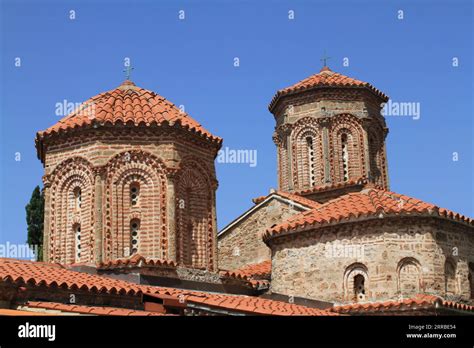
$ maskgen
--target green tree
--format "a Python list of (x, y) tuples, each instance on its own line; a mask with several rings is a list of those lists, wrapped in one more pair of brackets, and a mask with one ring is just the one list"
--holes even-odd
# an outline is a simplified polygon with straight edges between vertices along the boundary
[(30, 247), (38, 246), (38, 250), (37, 261), (43, 261), (43, 240), (44, 218), (44, 195), (41, 191), (39, 186), (36, 186), (32, 194), (31, 198), (29, 202), (25, 207), (26, 211), (26, 215), (27, 227), (28, 233), (27, 242)]

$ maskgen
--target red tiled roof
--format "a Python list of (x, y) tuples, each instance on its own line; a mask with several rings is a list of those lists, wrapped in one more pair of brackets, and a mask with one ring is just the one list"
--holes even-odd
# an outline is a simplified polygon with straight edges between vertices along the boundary
[(356, 303), (331, 307), (329, 310), (341, 314), (360, 314), (388, 312), (410, 311), (422, 309), (432, 309), (441, 306), (447, 308), (472, 312), (474, 312), (474, 306), (473, 306), (451, 301), (446, 301), (437, 296), (431, 295), (419, 294), (412, 298), (395, 301), (360, 303)]
[(283, 191), (277, 190), (275, 191), (268, 194), (270, 195), (257, 197), (252, 200), (255, 204), (259, 204), (260, 203), (273, 194), (275, 194), (287, 199), (308, 207), (313, 208), (320, 206), (320, 204), (314, 201), (301, 196), (298, 194)]
[(104, 269), (123, 268), (140, 266), (155, 267), (159, 267), (172, 268), (176, 267), (176, 263), (172, 261), (168, 260), (154, 259), (148, 259), (138, 254), (136, 254), (131, 257), (123, 259), (117, 259), (112, 261), (104, 262), (100, 263), (97, 268), (100, 269)]
[(135, 284), (110, 278), (84, 273), (74, 271), (67, 269), (61, 265), (11, 259), (0, 258), (0, 281), (13, 283), (18, 285), (29, 284), (37, 286), (43, 285), (51, 288), (64, 287), (71, 290), (80, 289), (93, 292), (103, 292), (111, 294), (126, 294), (130, 295), (141, 294), (141, 290), (139, 286)]
[(474, 226), (474, 220), (470, 218), (450, 211), (411, 197), (388, 191), (373, 188), (354, 193), (349, 193), (325, 203), (318, 207), (291, 217), (283, 223), (267, 229), (263, 235), (264, 241), (278, 234), (311, 228), (316, 228), (321, 226), (366, 218), (383, 217), (387, 215), (415, 215), (436, 216), (469, 224)]
[(361, 178), (350, 180), (349, 181), (332, 184), (328, 184), (324, 185), (316, 186), (309, 189), (301, 190), (294, 193), (297, 195), (305, 196), (311, 194), (329, 191), (341, 189), (350, 187), (359, 186), (364, 187), (372, 184), (368, 182), (367, 178), (361, 176)]
[(0, 308), (0, 316), (51, 316), (55, 314), (44, 313), (40, 313), (27, 311), (22, 310), (10, 309), (6, 309)]
[(319, 73), (312, 75), (289, 87), (279, 90), (273, 98), (269, 106), (269, 110), (272, 111), (280, 98), (286, 95), (319, 87), (345, 87), (366, 88), (385, 101), (389, 100), (387, 96), (369, 83), (358, 80), (338, 73), (334, 72), (326, 66), (321, 69)]
[(248, 314), (269, 315), (336, 315), (326, 311), (288, 303), (249, 296), (239, 295), (219, 294), (155, 286), (141, 285), (102, 276), (73, 271), (60, 265), (28, 261), (0, 258), (0, 282), (9, 282), (19, 286), (27, 284), (34, 286), (39, 286), (43, 285), (49, 287), (53, 292), (55, 288), (61, 287), (73, 290), (78, 289), (95, 293), (102, 292), (110, 294), (140, 296), (144, 294), (152, 296), (168, 295), (183, 299), (188, 302), (231, 312), (234, 311)]
[(324, 316), (338, 314), (329, 311), (307, 307), (290, 303), (266, 299), (258, 297), (239, 295), (217, 294), (213, 294), (198, 292), (190, 292), (182, 290), (175, 290), (174, 296), (182, 296), (183, 300), (188, 304), (211, 308), (223, 311), (236, 312), (244, 314), (259, 315), (272, 315), (285, 316), (296, 315), (301, 316), (305, 315), (314, 316)]
[[(69, 313), (85, 314), (103, 316), (161, 316), (166, 315), (161, 313), (140, 310), (136, 310), (112, 307), (94, 306), (75, 305), (71, 304), (65, 304), (53, 302), (43, 302), (29, 301), (24, 307), (31, 308), (35, 308), (48, 310), (52, 310)], [(29, 313), (35, 313), (33, 312), (26, 312)]]
[(226, 271), (221, 271), (220, 274), (222, 278), (229, 278), (233, 279), (242, 280), (245, 282), (250, 283), (253, 288), (269, 287), (269, 282), (271, 275), (271, 260), (267, 260), (260, 263), (248, 265), (242, 268), (236, 270)]
[(225, 275), (230, 276), (249, 279), (251, 278), (256, 279), (268, 279), (271, 273), (271, 260), (267, 260), (260, 263), (248, 265), (242, 268), (235, 270), (229, 271), (225, 271)]
[(205, 137), (217, 143), (221, 143), (222, 139), (213, 135), (187, 114), (163, 97), (152, 91), (138, 87), (132, 82), (127, 80), (118, 87), (112, 90), (101, 93), (89, 99), (85, 102), (77, 109), (46, 130), (37, 133), (37, 142), (41, 142), (44, 137), (48, 135), (64, 132), (75, 128), (91, 126), (124, 124), (136, 126), (142, 125), (146, 126), (177, 125), (192, 132)]

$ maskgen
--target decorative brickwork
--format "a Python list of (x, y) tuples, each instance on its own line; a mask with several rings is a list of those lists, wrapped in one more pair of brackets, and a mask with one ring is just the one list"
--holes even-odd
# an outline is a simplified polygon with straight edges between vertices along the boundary
[(387, 132), (384, 119), (381, 115), (381, 104), (388, 98), (370, 85), (357, 80), (350, 79), (326, 69), (300, 85), (279, 91), (272, 102), (270, 109), (274, 114), (276, 122), (274, 141), (277, 147), (279, 190), (301, 191), (329, 184), (339, 184), (364, 177), (379, 187), (388, 188), (387, 166), (385, 156), (385, 139)]
[[(165, 167), (162, 161), (153, 155), (143, 151), (132, 150), (115, 155), (106, 166), (107, 173), (105, 187), (105, 230), (106, 260), (110, 260), (130, 256), (132, 252), (131, 237), (131, 223), (133, 219), (140, 226), (138, 240), (137, 253), (155, 258), (167, 258), (167, 229), (166, 194), (167, 180), (165, 174)], [(136, 205), (132, 205), (131, 194), (131, 185), (140, 185), (140, 196)]]
[[(86, 260), (93, 259), (94, 255), (94, 236), (93, 232), (94, 218), (95, 213), (92, 204), (94, 200), (94, 178), (92, 166), (86, 159), (79, 157), (72, 157), (58, 165), (50, 176), (52, 180), (51, 187), (50, 219), (49, 244), (49, 253), (51, 261), (71, 263)], [(80, 246), (81, 250), (81, 257), (77, 261), (74, 254), (76, 247), (76, 242), (74, 236), (74, 231), (76, 226), (80, 226), (81, 234)], [(76, 205), (76, 200), (73, 192), (78, 189), (81, 193), (81, 201), (80, 205)]]
[(213, 215), (212, 211), (213, 203), (211, 181), (204, 166), (197, 161), (190, 159), (185, 159), (177, 176), (176, 195), (176, 211), (177, 221), (176, 228), (178, 241), (177, 246), (177, 259), (178, 263), (189, 267), (198, 268), (208, 268), (213, 269), (215, 241), (215, 232), (213, 226)]
[(213, 270), (217, 270), (216, 244), (215, 199), (214, 194), (218, 184), (215, 176), (214, 159), (221, 144), (221, 139), (210, 134), (195, 121), (158, 95), (128, 82), (114, 90), (90, 99), (96, 102), (94, 113), (86, 117), (81, 113), (73, 113), (46, 131), (37, 133), (38, 154), (45, 166), (45, 260), (68, 264), (73, 263), (101, 263), (129, 257), (137, 253), (149, 259), (160, 259), (175, 262), (187, 267)]

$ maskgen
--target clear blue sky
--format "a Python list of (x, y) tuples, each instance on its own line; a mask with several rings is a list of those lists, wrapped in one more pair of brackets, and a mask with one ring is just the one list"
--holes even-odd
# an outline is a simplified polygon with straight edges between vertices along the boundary
[[(254, 168), (240, 164), (217, 164), (219, 187), (217, 197), (218, 224), (221, 228), (252, 205), (251, 198), (267, 193), (271, 187), (276, 187), (276, 150), (271, 138), (275, 122), (266, 107), (276, 91), (319, 71), (324, 50), (333, 58), (328, 63), (333, 70), (371, 83), (397, 101), (421, 103), (421, 118), (416, 121), (408, 117), (388, 117), (389, 134), (387, 144), (391, 189), (473, 217), (473, 85), (472, 54), (473, 18), (472, 1), (378, 1), (198, 1), (64, 1), (9, 1), (1, 0), (1, 129), (0, 242), (20, 243), (26, 240), (25, 206), (34, 187), (41, 183), (42, 167), (34, 147), (35, 133), (55, 123), (59, 117), (55, 115), (55, 104), (64, 100), (81, 102), (98, 93), (114, 88), (123, 81), (123, 58), (130, 57), (134, 68), (132, 80), (144, 88), (153, 90), (177, 104), (184, 104), (187, 112), (215, 134), (224, 138), (224, 145), (234, 149), (257, 149), (258, 165)], [(240, 68), (233, 67), (233, 57), (240, 57)], [(185, 21), (177, 19), (179, 10), (185, 10)], [(69, 10), (76, 10), (76, 20), (69, 20)], [(288, 20), (288, 10), (295, 10), (295, 20)], [(459, 57), (459, 67), (452, 67), (452, 57)], [(404, 10), (404, 20), (397, 19), (397, 10)], [(452, 161), (452, 152), (459, 152), (459, 162)], [(344, 56), (350, 59), (350, 67), (342, 66)], [(15, 57), (21, 57), (21, 67), (15, 67)], [(21, 153), (21, 161), (15, 161), (15, 152)]]

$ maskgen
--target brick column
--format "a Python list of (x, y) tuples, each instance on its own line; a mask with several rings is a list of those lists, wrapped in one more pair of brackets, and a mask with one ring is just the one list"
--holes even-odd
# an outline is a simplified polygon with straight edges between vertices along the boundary
[(287, 138), (286, 144), (287, 146), (287, 157), (288, 163), (287, 161), (288, 175), (288, 190), (291, 191), (294, 189), (293, 173), (292, 162), (293, 155), (292, 151), (291, 132), (288, 132), (286, 136)]
[(374, 176), (372, 172), (371, 174), (370, 157), (370, 150), (367, 131), (365, 127), (362, 127), (363, 139), (363, 148), (361, 152), (362, 155), (363, 153), (364, 158), (364, 162), (365, 172), (360, 171), (362, 175), (368, 178), (369, 182), (371, 182), (375, 183), (373, 176)]
[(216, 191), (218, 187), (218, 181), (214, 178), (211, 190), (212, 190), (211, 202), (212, 210), (212, 229), (213, 233), (212, 238), (212, 258), (213, 262), (208, 267), (212, 271), (218, 271), (218, 259), (217, 236), (217, 224), (216, 201)]
[(95, 262), (99, 263), (106, 260), (103, 259), (103, 209), (103, 191), (105, 180), (104, 176), (105, 174), (105, 170), (102, 166), (98, 168), (95, 168), (95, 195), (94, 193), (95, 200), (93, 203), (95, 212), (94, 237), (95, 243), (94, 248)]
[(43, 177), (43, 181), (44, 189), (43, 187), (44, 199), (44, 215), (43, 238), (43, 259), (46, 263), (50, 261), (50, 233), (51, 233), (50, 229), (51, 207), (51, 197), (50, 188), (51, 184), (49, 180), (49, 177), (45, 175)]
[(177, 262), (177, 257), (176, 252), (177, 244), (176, 232), (177, 234), (176, 223), (176, 191), (176, 176), (178, 172), (178, 168), (167, 168), (166, 174), (167, 178), (167, 198), (166, 202), (167, 217), (168, 249), (168, 255), (167, 259), (172, 261)]
[(329, 183), (332, 181), (331, 176), (330, 166), (329, 143), (329, 137), (328, 124), (327, 122), (323, 122), (321, 123), (322, 129), (322, 138), (323, 150), (322, 148), (323, 157), (324, 179), (323, 177), (324, 183)]

